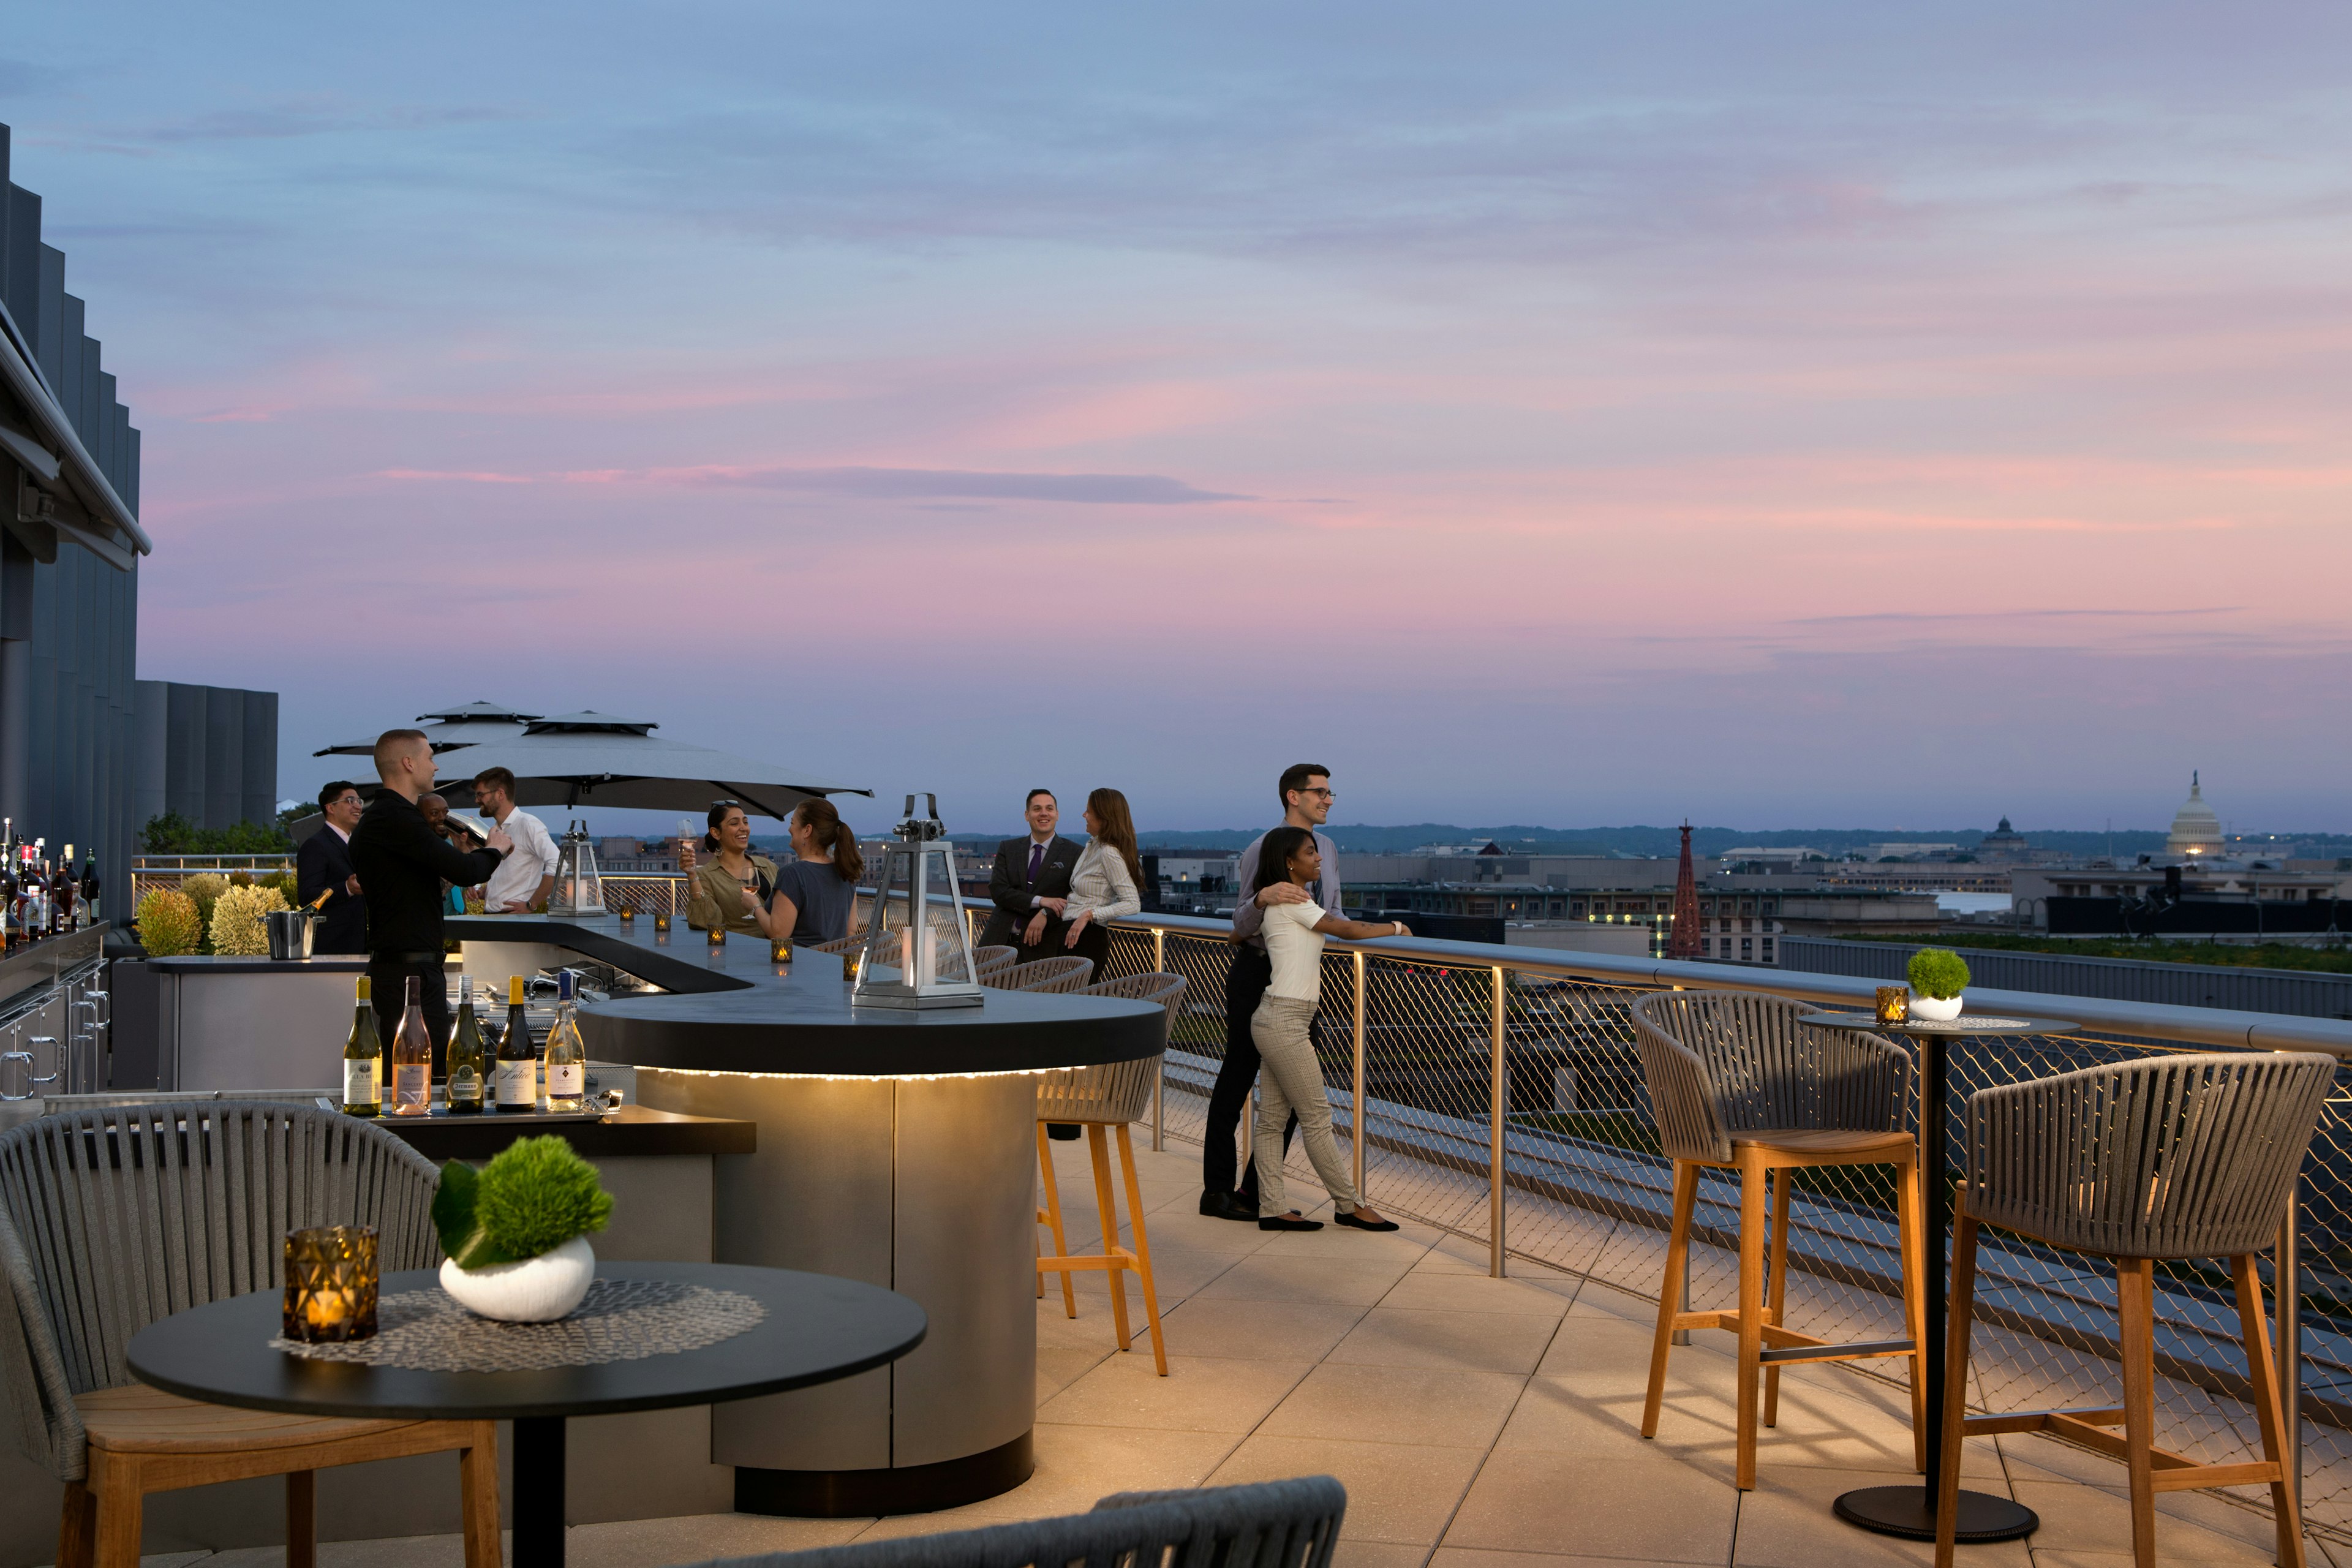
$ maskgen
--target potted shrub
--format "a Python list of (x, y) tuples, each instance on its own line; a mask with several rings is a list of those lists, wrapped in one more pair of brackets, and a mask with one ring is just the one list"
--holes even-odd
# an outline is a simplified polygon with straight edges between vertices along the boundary
[(214, 901), (208, 930), (214, 953), (225, 955), (263, 956), (268, 952), (267, 914), (289, 907), (277, 888), (231, 884)]
[(446, 1257), (439, 1280), (449, 1295), (478, 1315), (503, 1321), (532, 1322), (560, 1320), (579, 1305), (594, 1276), (594, 1256), (585, 1237), (606, 1225), (614, 1200), (601, 1189), (598, 1172), (558, 1135), (520, 1139), (478, 1171), (457, 1161), (446, 1162), (431, 1212)]
[(203, 923), (194, 901), (183, 892), (172, 889), (154, 889), (141, 898), (133, 918), (144, 952), (154, 957), (184, 956), (195, 953), (203, 937)]
[(1946, 948), (1922, 948), (1912, 955), (1906, 970), (1911, 994), (1908, 1008), (1910, 1017), (1930, 1021), (1949, 1021), (1958, 1017), (1962, 1010), (1963, 994), (1971, 975), (1966, 963), (1958, 953)]

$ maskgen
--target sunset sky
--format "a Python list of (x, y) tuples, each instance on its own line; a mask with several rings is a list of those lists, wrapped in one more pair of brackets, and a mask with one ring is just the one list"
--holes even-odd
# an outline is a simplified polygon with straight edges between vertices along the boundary
[(141, 675), (281, 691), (284, 795), (330, 776), (310, 751), (470, 698), (659, 719), (663, 732), (896, 793), (938, 789), (952, 826), (1011, 826), (1026, 786), (1125, 788), (1144, 827), (1234, 826), (1265, 819), (1285, 763), (1328, 762), (1343, 821), (1583, 824), (2163, 826), (2195, 769), (2237, 830), (2352, 829), (2352, 11), (2339, 5), (1547, 5), (827, 6), (121, 5), (21, 7), (0, 47), (0, 117), (144, 439)]

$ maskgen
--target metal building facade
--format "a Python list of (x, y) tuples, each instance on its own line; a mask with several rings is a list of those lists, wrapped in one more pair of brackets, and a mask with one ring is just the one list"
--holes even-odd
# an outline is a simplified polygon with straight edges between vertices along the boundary
[(0, 125), (0, 808), (26, 836), (45, 837), (54, 853), (68, 842), (98, 851), (110, 895), (125, 887), (135, 832), (136, 700), (134, 684), (139, 557), (151, 547), (138, 525), (140, 437), (86, 326), (85, 301), (66, 291), (66, 257), (41, 240), (42, 199), (9, 181), (9, 130)]

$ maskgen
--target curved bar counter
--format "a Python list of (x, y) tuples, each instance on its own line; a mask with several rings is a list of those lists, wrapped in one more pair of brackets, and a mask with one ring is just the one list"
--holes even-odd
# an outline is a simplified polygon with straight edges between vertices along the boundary
[(1163, 1047), (1164, 1013), (1156, 1004), (991, 991), (983, 1006), (920, 1011), (852, 1007), (837, 959), (804, 951), (786, 973), (763, 942), (738, 938), (713, 951), (700, 931), (654, 932), (649, 922), (485, 915), (447, 921), (472, 973), (528, 973), (575, 954), (620, 968), (669, 994), (620, 998), (581, 1009), (581, 1026), (592, 1059), (636, 1065), (638, 1100), (654, 1109), (758, 1122), (757, 1152), (718, 1160), (715, 1260), (821, 1272), (887, 1286), (913, 1298), (930, 1316), (927, 1342), (898, 1363), (832, 1385), (713, 1408), (713, 1460), (735, 1467), (738, 1510), (830, 1516), (922, 1511), (992, 1497), (1029, 1477), (1034, 1406), (1035, 1072), (1152, 1057)]

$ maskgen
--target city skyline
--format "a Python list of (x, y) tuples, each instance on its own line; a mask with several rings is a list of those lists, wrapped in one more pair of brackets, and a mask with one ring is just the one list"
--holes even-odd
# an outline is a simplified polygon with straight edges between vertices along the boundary
[(24, 17), (0, 68), (16, 162), (144, 436), (140, 675), (281, 691), (281, 795), (331, 776), (315, 748), (473, 696), (659, 719), (664, 733), (875, 786), (872, 827), (908, 789), (941, 791), (976, 829), (1029, 785), (1125, 787), (1146, 824), (1260, 821), (1285, 763), (1330, 763), (1349, 816), (1370, 821), (1967, 822), (2161, 827), (2194, 770), (2240, 830), (2352, 831), (2352, 647), (2338, 603), (2352, 557), (2339, 407), (2352, 310), (2342, 175), (2352, 132), (2336, 79), (2352, 18), (2320, 7), (1987, 9), (1958, 20), (1838, 6), (1580, 15), (1502, 5), (1422, 17), (1324, 6), (1138, 16), (582, 6), (563, 22), (431, 5), (368, 16), (107, 4)]

